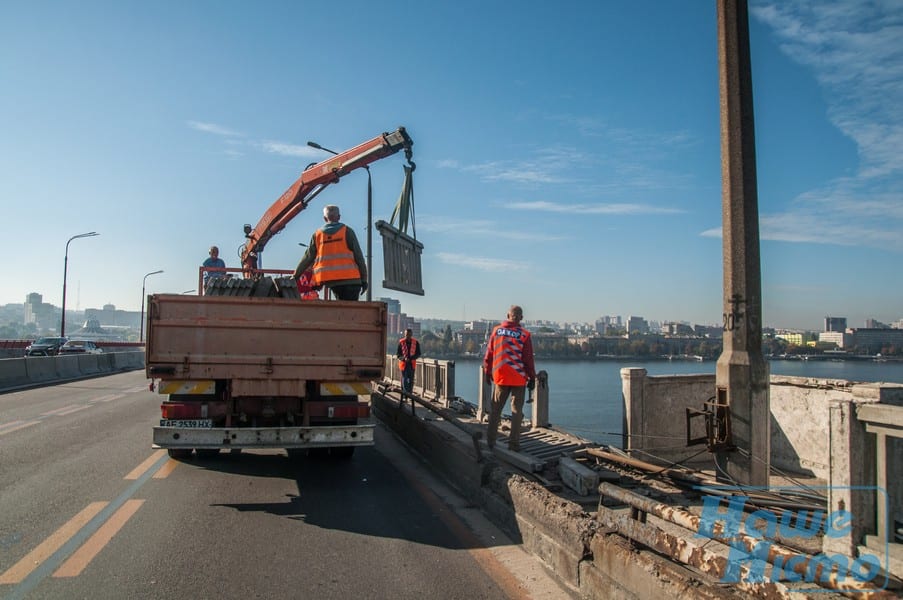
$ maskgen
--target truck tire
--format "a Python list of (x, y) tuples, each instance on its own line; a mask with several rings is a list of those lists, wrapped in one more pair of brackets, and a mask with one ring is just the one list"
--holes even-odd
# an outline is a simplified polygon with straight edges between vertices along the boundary
[(175, 449), (171, 448), (167, 450), (170, 458), (178, 460), (182, 460), (190, 458), (192, 451), (191, 449)]
[(220, 450), (217, 448), (209, 449), (211, 448), (196, 448), (195, 452), (198, 458), (211, 458), (215, 457), (219, 454)]

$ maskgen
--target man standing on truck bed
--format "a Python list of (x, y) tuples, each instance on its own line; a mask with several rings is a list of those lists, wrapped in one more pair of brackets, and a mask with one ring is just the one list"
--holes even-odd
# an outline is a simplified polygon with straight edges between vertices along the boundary
[(292, 276), (297, 281), (309, 267), (313, 266), (313, 283), (315, 287), (326, 286), (340, 300), (355, 300), (367, 290), (367, 270), (365, 260), (355, 233), (351, 228), (339, 222), (341, 217), (339, 207), (335, 205), (326, 205), (323, 210), (325, 224), (313, 234), (307, 250), (297, 266)]

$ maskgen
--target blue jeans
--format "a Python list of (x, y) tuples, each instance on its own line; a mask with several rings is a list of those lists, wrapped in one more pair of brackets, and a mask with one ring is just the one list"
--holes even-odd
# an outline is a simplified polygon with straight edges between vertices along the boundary
[(402, 386), (403, 390), (410, 393), (413, 389), (414, 377), (415, 369), (408, 363), (402, 372)]

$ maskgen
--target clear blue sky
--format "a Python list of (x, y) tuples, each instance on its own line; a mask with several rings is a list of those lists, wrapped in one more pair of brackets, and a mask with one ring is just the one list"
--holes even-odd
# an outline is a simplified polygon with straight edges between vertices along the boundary
[[(69, 253), (67, 307), (139, 309), (143, 274), (162, 268), (165, 272), (147, 279), (149, 293), (191, 290), (209, 244), (217, 244), (229, 266), (236, 266), (244, 222), (254, 224), (309, 163), (326, 157), (305, 145), (308, 139), (340, 151), (404, 124), (414, 138), (416, 235), (423, 242), (424, 298), (374, 289), (401, 299), (403, 310), (420, 318), (497, 319), (513, 301), (523, 305), (528, 319), (591, 321), (603, 315), (639, 315), (648, 319), (719, 323), (722, 310), (721, 197), (715, 2), (557, 2), (267, 2), (204, 1), (31, 2), (7, 0), (0, 7), (0, 203), (8, 236), (0, 303), (21, 303), (30, 291), (59, 306), (66, 239), (93, 230), (101, 236), (73, 241)], [(765, 325), (820, 329), (824, 315), (846, 316), (853, 327), (872, 317), (887, 322), (903, 318), (903, 1), (754, 2), (751, 21)], [(328, 202), (341, 205), (345, 221), (365, 239), (366, 174), (360, 170), (331, 186), (269, 244), (263, 258), (268, 267), (293, 268)], [(388, 220), (401, 187), (403, 158), (397, 155), (374, 164), (374, 218)], [(383, 281), (380, 239), (374, 234), (374, 281)]]

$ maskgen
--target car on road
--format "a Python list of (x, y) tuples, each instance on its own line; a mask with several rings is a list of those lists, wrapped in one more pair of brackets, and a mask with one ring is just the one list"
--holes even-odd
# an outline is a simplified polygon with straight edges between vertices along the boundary
[(43, 337), (36, 340), (26, 347), (25, 352), (25, 357), (34, 356), (53, 356), (58, 354), (60, 349), (69, 339), (65, 337)]
[(102, 350), (93, 341), (81, 340), (70, 340), (61, 347), (59, 351), (60, 354), (101, 354)]

